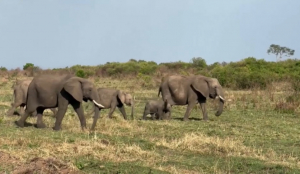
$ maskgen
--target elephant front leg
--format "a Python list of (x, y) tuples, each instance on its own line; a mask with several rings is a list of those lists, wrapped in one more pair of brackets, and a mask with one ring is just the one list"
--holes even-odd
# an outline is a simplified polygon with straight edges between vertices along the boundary
[(112, 116), (112, 113), (115, 111), (116, 105), (112, 105), (114, 106), (111, 106), (108, 116), (108, 118), (110, 118), (111, 120)]
[(66, 112), (68, 107), (68, 103), (62, 106), (58, 107), (58, 109), (56, 117), (55, 126), (54, 125), (53, 130), (56, 130), (57, 131), (61, 129), (61, 124), (64, 116)]
[(26, 105), (22, 105), (20, 107), (20, 115), (24, 115), (25, 111), (25, 110), (24, 106)]
[(43, 122), (43, 113), (45, 109), (43, 108), (37, 108), (37, 128), (45, 128), (46, 126)]
[(12, 107), (7, 111), (6, 115), (8, 116), (12, 116), (16, 108), (13, 104)]
[(184, 117), (184, 121), (188, 121), (190, 119), (188, 119), (191, 112), (193, 108), (196, 104), (196, 102), (192, 102), (188, 104)]
[(24, 127), (25, 122), (28, 117), (30, 113), (29, 113), (27, 109), (24, 114), (25, 115), (21, 115), (21, 118), (17, 121), (15, 121), (15, 124), (19, 127)]
[(199, 101), (200, 106), (202, 111), (203, 116), (203, 120), (205, 121), (209, 120), (208, 119), (206, 108), (206, 100), (202, 100), (204, 101)]
[(84, 116), (84, 113), (82, 103), (78, 102), (77, 102), (73, 104), (71, 104), (73, 108), (77, 114), (79, 118), (82, 130), (86, 129), (86, 120)]
[(49, 109), (53, 112), (53, 116), (56, 117), (57, 111), (55, 108), (51, 108)]
[(118, 108), (122, 114), (125, 120), (127, 120), (127, 116), (125, 110), (124, 105), (120, 107), (118, 107)]

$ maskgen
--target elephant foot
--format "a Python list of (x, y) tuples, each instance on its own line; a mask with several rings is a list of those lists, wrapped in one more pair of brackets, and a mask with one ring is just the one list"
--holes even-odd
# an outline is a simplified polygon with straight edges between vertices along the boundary
[(43, 123), (39, 123), (35, 126), (38, 128), (46, 128), (46, 125)]
[(189, 121), (189, 119), (188, 118), (184, 118), (183, 121)]
[(24, 126), (24, 122), (22, 122), (19, 120), (14, 122), (16, 123), (15, 124), (19, 127), (23, 128)]
[(54, 131), (60, 131), (61, 129), (61, 127), (57, 126), (56, 126), (52, 128)]

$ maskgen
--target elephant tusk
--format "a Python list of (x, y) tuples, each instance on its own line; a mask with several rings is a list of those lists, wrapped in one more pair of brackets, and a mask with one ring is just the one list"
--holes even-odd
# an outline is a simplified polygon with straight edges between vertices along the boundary
[(99, 107), (105, 108), (104, 107), (104, 106), (98, 103), (94, 100), (93, 99), (93, 103), (97, 105)]
[(219, 95), (218, 97), (222, 100), (225, 101), (223, 97)]
[(26, 110), (26, 104), (24, 107), (24, 110)]

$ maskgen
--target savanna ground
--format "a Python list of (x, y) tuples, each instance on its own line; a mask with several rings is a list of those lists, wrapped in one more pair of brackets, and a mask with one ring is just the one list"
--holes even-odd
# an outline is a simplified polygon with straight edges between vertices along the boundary
[[(97, 124), (95, 133), (81, 131), (78, 118), (70, 107), (65, 116), (62, 125), (62, 131), (55, 132), (51, 128), (55, 121), (50, 111), (45, 112), (44, 120), (48, 128), (44, 129), (37, 129), (33, 127), (17, 128), (13, 123), (19, 116), (6, 117), (5, 113), (9, 109), (13, 92), (11, 88), (13, 81), (2, 79), (0, 85), (0, 169), (1, 173), (24, 173), (28, 172), (47, 173), (95, 173), (227, 173), (300, 173), (300, 127), (299, 108), (297, 103), (286, 102), (287, 95), (293, 95), (288, 84), (272, 84), (264, 91), (255, 90), (241, 91), (233, 91), (225, 88), (225, 97), (226, 101), (223, 114), (218, 117), (214, 116), (218, 101), (208, 100), (207, 106), (210, 121), (206, 122), (202, 121), (202, 114), (199, 106), (195, 107), (190, 116), (190, 121), (186, 122), (182, 121), (186, 106), (173, 106), (172, 120), (166, 121), (139, 120), (142, 116), (145, 100), (150, 99), (157, 99), (157, 88), (146, 90), (141, 88), (134, 79), (130, 81), (123, 81), (106, 78), (94, 81), (97, 87), (109, 87), (123, 89), (135, 95), (135, 119), (126, 121), (122, 117), (120, 113), (116, 108), (112, 119), (106, 119), (108, 110), (103, 110)], [(92, 109), (92, 103), (84, 103), (86, 113)], [(92, 116), (86, 115), (88, 127), (92, 122)], [(29, 117), (28, 122), (35, 123), (37, 118)], [(130, 115), (130, 107), (126, 107), (126, 113)]]

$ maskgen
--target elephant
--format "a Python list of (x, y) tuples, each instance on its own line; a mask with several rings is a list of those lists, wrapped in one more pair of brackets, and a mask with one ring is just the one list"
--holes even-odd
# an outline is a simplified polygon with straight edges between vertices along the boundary
[(37, 128), (44, 128), (46, 127), (42, 119), (43, 115), (43, 111), (47, 108), (53, 108), (58, 107), (55, 123), (53, 130), (57, 131), (61, 129), (61, 124), (64, 116), (70, 103), (79, 118), (82, 130), (86, 127), (86, 122), (85, 118), (82, 104), (82, 100), (86, 102), (91, 100), (95, 105), (95, 113), (93, 122), (91, 130), (94, 130), (97, 120), (99, 116), (99, 108), (103, 108), (104, 106), (100, 104), (99, 96), (97, 90), (92, 82), (86, 79), (78, 77), (68, 74), (62, 75), (58, 75), (42, 74), (34, 77), (28, 88), (28, 92), (26, 101), (27, 105), (25, 112), (18, 121), (14, 123), (19, 127), (23, 127), (28, 115), (36, 110), (37, 112)]
[[(134, 100), (131, 94), (129, 93), (127, 93), (121, 90), (110, 88), (98, 88), (97, 91), (98, 91), (100, 102), (105, 107), (100, 109), (101, 112), (101, 109), (110, 109), (108, 116), (108, 118), (112, 118), (112, 114), (117, 106), (126, 121), (127, 120), (127, 116), (125, 111), (124, 104), (128, 106), (131, 106), (131, 118), (134, 119), (133, 115), (134, 113)], [(87, 115), (91, 115), (94, 111), (92, 111), (92, 112)]]
[(170, 119), (171, 117), (171, 105), (166, 101), (168, 100), (162, 101), (164, 100), (150, 100), (146, 102), (144, 109), (143, 118), (141, 119), (145, 120), (147, 115), (150, 114), (152, 118), (152, 120), (159, 119), (161, 120), (166, 119)]
[(199, 103), (202, 110), (203, 118), (204, 122), (208, 120), (208, 118), (205, 104), (208, 97), (214, 99), (217, 97), (219, 98), (219, 106), (217, 112), (214, 114), (219, 117), (222, 113), (225, 100), (224, 97), (224, 92), (217, 78), (212, 78), (201, 75), (192, 75), (188, 76), (178, 75), (170, 75), (163, 78), (160, 84), (158, 92), (158, 97), (161, 93), (163, 101), (167, 99), (171, 106), (176, 105), (188, 105), (184, 117), (184, 121), (187, 121), (193, 107), (198, 103)]
[[(16, 82), (17, 83), (13, 84), (12, 88), (14, 91), (14, 101), (15, 102), (11, 103), (11, 107), (7, 112), (7, 116), (12, 116), (14, 112), (14, 110), (18, 107), (20, 107), (20, 111), (19, 115), (23, 115), (26, 107), (26, 98), (29, 84), (31, 83), (32, 79), (28, 79), (24, 80), (16, 80)], [(54, 117), (56, 114), (56, 109), (54, 108), (50, 108), (50, 109), (53, 113)], [(35, 112), (31, 115), (36, 116), (37, 113)]]

